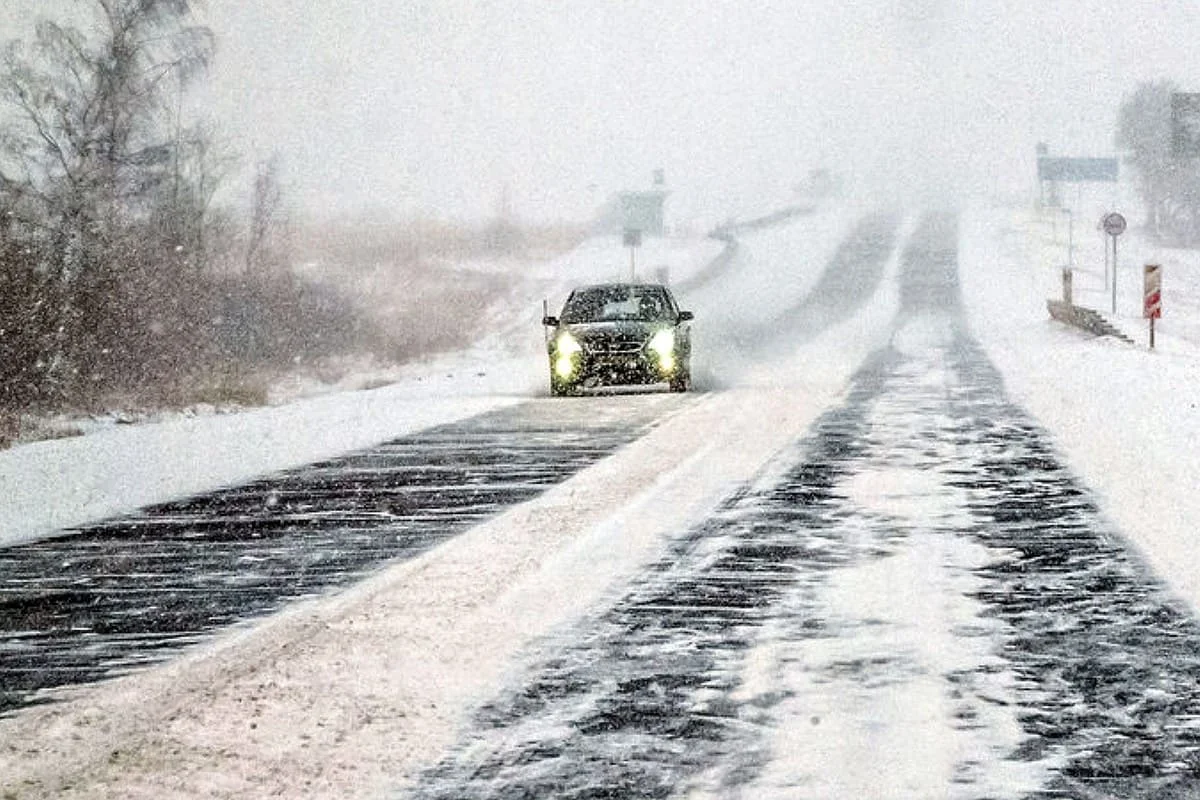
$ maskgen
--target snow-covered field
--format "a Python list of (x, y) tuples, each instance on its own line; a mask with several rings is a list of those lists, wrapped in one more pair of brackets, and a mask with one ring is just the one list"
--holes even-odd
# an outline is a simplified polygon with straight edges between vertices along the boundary
[[(463, 713), (506, 681), (524, 644), (580, 614), (657, 553), (667, 535), (702, 518), (735, 487), (749, 480), (840, 396), (861, 359), (886, 341), (897, 302), (895, 256), (874, 299), (851, 320), (696, 402), (632, 445), (549, 491), (428, 553), (333, 597), (301, 603), (257, 625), (237, 630), (164, 665), (86, 690), (75, 702), (46, 707), (0, 723), (10, 768), (0, 767), (0, 787), (12, 771), (46, 780), (44, 796), (115, 797), (303, 795), (317, 797), (377, 796), (451, 745)], [(1026, 212), (978, 208), (962, 214), (960, 232), (961, 274), (972, 329), (1003, 374), (1010, 394), (1043, 423), (1070, 463), (1096, 491), (1102, 508), (1192, 607), (1200, 607), (1200, 558), (1190, 544), (1191, 526), (1200, 516), (1200, 462), (1191, 451), (1200, 427), (1195, 409), (1197, 318), (1171, 296), (1186, 286), (1187, 255), (1173, 253), (1158, 351), (1089, 337), (1050, 321), (1044, 300), (1058, 291), (1058, 269), (1044, 262), (1045, 226)], [(618, 278), (629, 263), (618, 241), (594, 241), (567, 257), (531, 273), (518, 311), (475, 349), (416, 368), (397, 385), (235, 415), (111, 429), (91, 436), (25, 445), (0, 454), (0, 542), (18, 541), (179, 494), (196, 492), (351, 449), (544, 392), (540, 302), (576, 282)], [(684, 298), (702, 328), (707, 315), (767, 312), (805, 295), (855, 214), (844, 208), (750, 235), (728, 274)], [(644, 254), (646, 268), (664, 266), (680, 281), (719, 254), (720, 243), (697, 239)], [(55, 783), (62, 774), (80, 778), (73, 787)], [(1131, 237), (1126, 249), (1133, 264), (1138, 242)]]
[[(1200, 552), (1193, 540), (1200, 514), (1200, 458), (1196, 450), (1200, 429), (1197, 399), (1200, 392), (1200, 253), (1155, 249), (1133, 227), (1120, 242), (1117, 322), (1138, 344), (1130, 345), (1111, 338), (1096, 338), (1049, 320), (1044, 299), (1061, 297), (1062, 238), (1056, 246), (1042, 218), (1030, 211), (979, 210), (963, 217), (961, 257), (965, 295), (974, 331), (1004, 376), (1011, 397), (1034, 415), (1051, 433), (1073, 467), (1098, 494), (1101, 507), (1155, 568), (1195, 608), (1200, 608)], [(1112, 295), (1103, 291), (1103, 246), (1094, 244), (1076, 257), (1075, 303), (1110, 313)], [(1143, 263), (1164, 264), (1164, 316), (1158, 325), (1156, 350), (1149, 350), (1147, 324), (1141, 317)], [(1045, 253), (1057, 247), (1060, 261)]]

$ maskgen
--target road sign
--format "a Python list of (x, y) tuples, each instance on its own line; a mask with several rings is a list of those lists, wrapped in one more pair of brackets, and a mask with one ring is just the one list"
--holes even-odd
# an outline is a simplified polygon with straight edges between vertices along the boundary
[(1114, 182), (1118, 181), (1119, 161), (1115, 158), (1090, 158), (1048, 157), (1042, 156), (1037, 159), (1039, 180), (1048, 181), (1075, 182)]
[(1103, 217), (1101, 223), (1106, 234), (1114, 237), (1122, 235), (1125, 231), (1127, 227), (1126, 219), (1120, 213), (1112, 212)]
[(1161, 265), (1146, 264), (1144, 268), (1144, 317), (1148, 319), (1156, 319), (1162, 317), (1161, 289), (1162, 279), (1162, 270)]

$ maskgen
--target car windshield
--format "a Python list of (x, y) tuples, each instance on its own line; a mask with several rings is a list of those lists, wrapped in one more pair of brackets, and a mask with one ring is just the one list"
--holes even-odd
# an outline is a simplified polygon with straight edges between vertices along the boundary
[(620, 285), (588, 288), (576, 291), (571, 295), (563, 309), (562, 320), (568, 323), (583, 323), (627, 320), (638, 321), (670, 321), (673, 316), (673, 310), (664, 290), (656, 286), (628, 286)]

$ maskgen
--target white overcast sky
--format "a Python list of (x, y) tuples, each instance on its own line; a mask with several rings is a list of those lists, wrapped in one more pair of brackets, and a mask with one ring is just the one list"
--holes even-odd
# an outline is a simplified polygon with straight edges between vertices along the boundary
[[(927, 201), (953, 191), (1031, 191), (1034, 144), (1043, 139), (1060, 155), (1110, 154), (1116, 106), (1138, 80), (1166, 77), (1200, 91), (1200, 5), (1192, 0), (1109, 2), (1074, 0), (842, 0), (836, 3), (667, 0), (569, 0), (564, 2), (467, 0), (207, 0), (207, 20), (219, 34), (219, 56), (207, 86), (194, 103), (224, 126), (248, 162), (277, 150), (284, 159), (295, 202), (314, 213), (361, 209), (475, 217), (490, 215), (506, 185), (520, 214), (534, 218), (579, 217), (614, 189), (647, 184), (654, 167), (665, 168), (677, 217), (784, 195), (811, 167), (827, 166), (878, 192), (908, 190)], [(30, 8), (50, 10), (66, 0), (0, 0), (0, 33), (20, 32)]]

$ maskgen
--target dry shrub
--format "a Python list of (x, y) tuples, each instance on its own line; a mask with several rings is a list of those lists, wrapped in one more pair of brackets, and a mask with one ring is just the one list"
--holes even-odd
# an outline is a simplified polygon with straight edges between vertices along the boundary
[[(334, 286), (362, 310), (379, 337), (370, 350), (384, 361), (403, 362), (468, 345), (486, 331), (490, 313), (497, 303), (505, 302), (519, 270), (527, 261), (545, 258), (575, 246), (586, 235), (582, 227), (566, 225), (522, 226), (496, 222), (474, 227), (428, 220), (391, 221), (385, 220), (357, 220), (308, 225), (298, 231), (294, 242), (306, 276), (325, 286)], [(483, 269), (462, 268), (463, 262), (481, 262)]]
[(10, 446), (17, 438), (20, 432), (20, 421), (17, 414), (0, 409), (0, 448), (4, 448)]
[[(140, 412), (205, 403), (217, 406), (265, 404), (271, 382), (301, 372), (335, 384), (351, 366), (366, 361), (385, 367), (468, 345), (486, 331), (494, 307), (505, 302), (522, 263), (573, 246), (583, 234), (573, 227), (518, 228), (500, 223), (475, 228), (428, 221), (388, 223), (357, 221), (298, 228), (294, 238), (293, 261), (304, 266), (247, 272), (229, 269), (236, 260), (200, 256), (200, 264), (150, 231), (131, 227), (101, 250), (85, 254), (88, 260), (71, 283), (61, 280), (63, 250), (14, 230), (0, 230), (0, 380), (0, 446), (21, 436), (20, 415), (126, 410)], [(482, 261), (480, 269), (461, 268), (463, 261)]]
[(49, 380), (54, 364), (57, 335), (62, 298), (54, 282), (39, 268), (43, 255), (34, 245), (21, 242), (0, 230), (0, 408), (12, 411), (53, 402), (54, 389)]
[(241, 406), (245, 407), (267, 405), (270, 384), (262, 374), (247, 374), (236, 371), (228, 371), (215, 373), (199, 380), (186, 394), (192, 402), (207, 404), (218, 407)]

